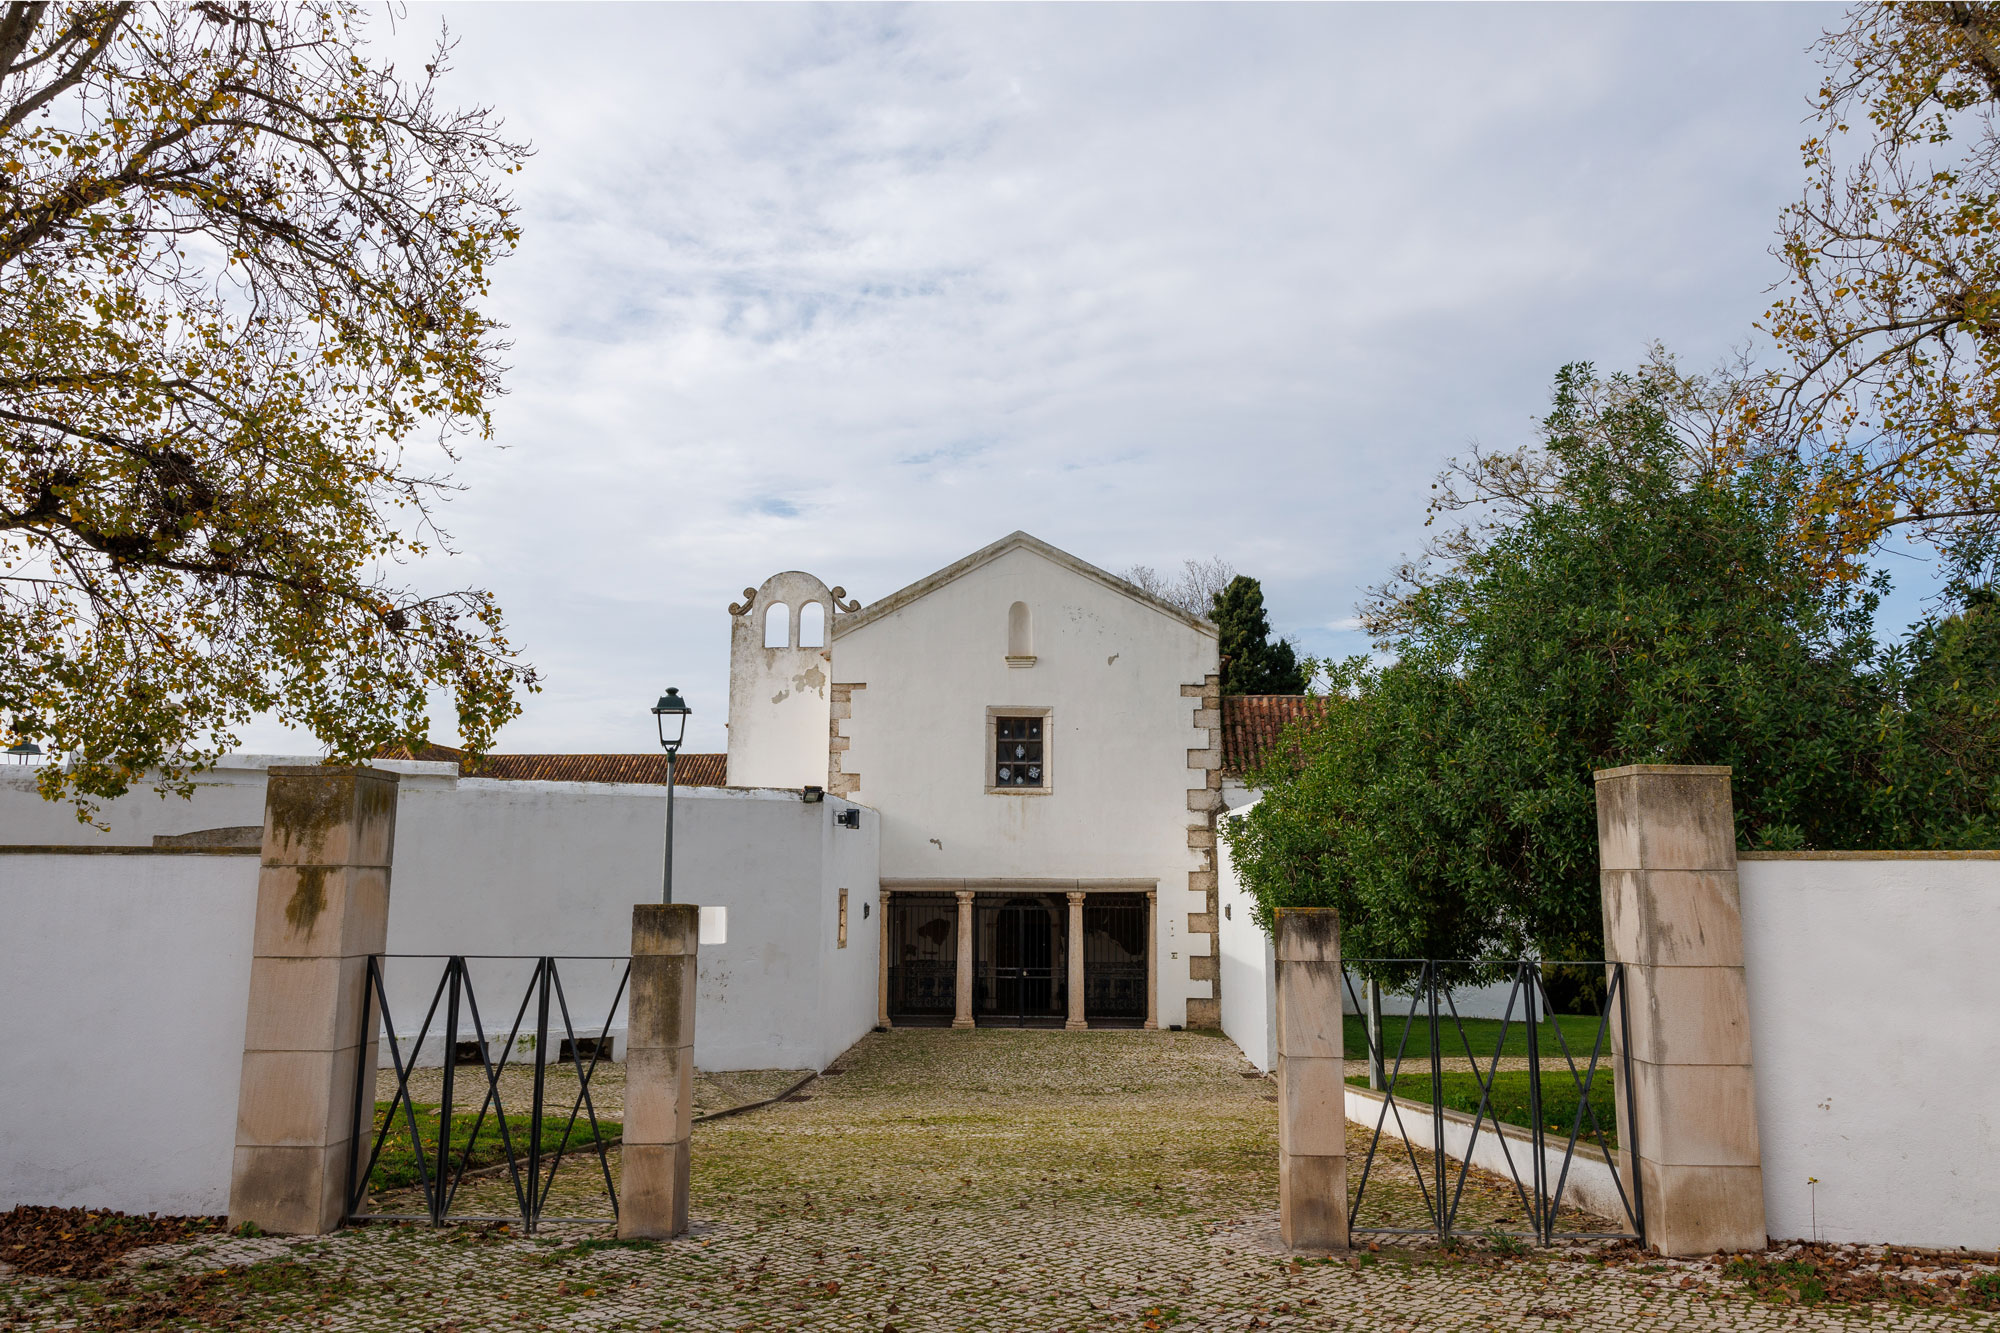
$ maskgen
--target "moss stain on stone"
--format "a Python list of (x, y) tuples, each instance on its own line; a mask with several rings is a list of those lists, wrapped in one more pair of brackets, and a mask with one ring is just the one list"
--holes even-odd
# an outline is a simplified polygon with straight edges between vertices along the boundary
[(297, 850), (315, 852), (325, 843), (328, 832), (348, 814), (352, 792), (350, 781), (273, 776), (267, 790), (267, 806), (271, 824), (282, 840)]
[(325, 909), (327, 901), (325, 883), (326, 868), (317, 866), (297, 867), (298, 884), (285, 909), (286, 920), (295, 931), (302, 931), (309, 937), (313, 934), (318, 919)]

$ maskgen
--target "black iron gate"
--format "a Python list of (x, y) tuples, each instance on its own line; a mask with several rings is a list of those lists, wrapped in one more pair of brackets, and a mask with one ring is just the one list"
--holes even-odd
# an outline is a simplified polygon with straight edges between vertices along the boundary
[(1061, 1023), (1067, 1013), (1066, 901), (1042, 895), (976, 900), (974, 924), (974, 1017), (990, 1024), (1024, 1026)]
[(888, 1011), (892, 1021), (905, 1024), (950, 1023), (956, 1011), (957, 901), (952, 893), (897, 893), (890, 899), (887, 938), (890, 955), (888, 967)]
[[(1434, 1234), (1445, 1240), (1456, 1230), (1501, 1230), (1549, 1244), (1560, 1239), (1638, 1239), (1645, 1229), (1640, 1180), (1622, 1164), (1637, 1160), (1638, 1124), (1629, 1098), (1613, 1094), (1618, 1072), (1630, 1088), (1630, 1040), (1623, 964), (1519, 961), (1499, 965), (1506, 998), (1498, 1021), (1461, 1016), (1454, 977), (1492, 975), (1495, 966), (1451, 960), (1352, 960), (1344, 963), (1349, 1057), (1367, 1056), (1382, 1098), (1350, 1205), (1350, 1230), (1357, 1234)], [(1368, 1224), (1369, 1187), (1385, 1140), (1397, 1145), (1415, 1178), (1429, 1224), (1422, 1227)], [(1610, 1219), (1618, 1231), (1565, 1229), (1563, 1211), (1579, 1149), (1609, 1170), (1619, 1215)], [(1475, 1155), (1483, 1168), (1509, 1180), (1526, 1228), (1466, 1227), (1459, 1217)], [(1604, 977), (1595, 1015), (1558, 1015), (1548, 985), (1557, 976), (1586, 983), (1569, 993), (1586, 995)], [(1613, 1070), (1613, 1031), (1624, 1068)], [(1482, 1137), (1499, 1152), (1478, 1153)], [(1570, 1218), (1584, 1212), (1571, 1200)]]
[[(349, 1221), (519, 1221), (531, 1232), (543, 1221), (615, 1223), (619, 1202), (607, 1154), (622, 1126), (600, 1122), (590, 1088), (631, 977), (628, 957), (571, 958), (476, 955), (381, 955), (368, 958), (359, 1028), (364, 1043), (378, 1031), (397, 1085), (388, 1106), (377, 1111), (374, 1062), (363, 1058), (357, 1069), (345, 1199)], [(610, 1202), (611, 1218), (547, 1217), (543, 1211), (564, 1160), (579, 1153), (594, 1158)], [(386, 972), (389, 963), (444, 961), (425, 1015), (414, 1036), (399, 1037), (390, 1008)], [(486, 1028), (469, 963), (532, 964), (529, 977), (505, 1034)], [(562, 980), (560, 964), (603, 962), (615, 967), (616, 988), (601, 1025), (578, 1032)], [(415, 1180), (399, 1188), (420, 1188), (425, 1213), (365, 1213), (371, 1180), (392, 1142), (399, 1162), (413, 1163)], [(509, 1216), (457, 1214), (451, 1210), (469, 1171), (504, 1171), (516, 1209)], [(419, 1106), (411, 1078), (433, 1035), (440, 1037), (441, 1083), (436, 1106)], [(469, 1125), (457, 1110), (458, 1066), (475, 1066), (470, 1075), (484, 1092)], [(574, 1095), (568, 1108), (547, 1106), (551, 1065), (576, 1074)], [(503, 1073), (526, 1063), (531, 1071), (527, 1089), (503, 1090)], [(475, 1152), (492, 1157), (497, 1146), (498, 1164), (474, 1168)]]
[(1092, 895), (1086, 898), (1083, 910), (1085, 1017), (1091, 1024), (1143, 1023), (1147, 1010), (1147, 952), (1152, 943), (1147, 937), (1147, 905), (1143, 894)]

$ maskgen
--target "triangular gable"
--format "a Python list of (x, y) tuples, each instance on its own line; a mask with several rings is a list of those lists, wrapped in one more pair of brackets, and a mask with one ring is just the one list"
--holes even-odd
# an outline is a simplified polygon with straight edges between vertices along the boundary
[(1128, 582), (1022, 531), (1017, 531), (853, 613), (836, 616), (832, 630), (835, 638), (909, 605), (1016, 549), (1026, 549), (1057, 565), (1100, 584), (1212, 638), (1218, 634), (1215, 626), (1205, 619), (1195, 616)]

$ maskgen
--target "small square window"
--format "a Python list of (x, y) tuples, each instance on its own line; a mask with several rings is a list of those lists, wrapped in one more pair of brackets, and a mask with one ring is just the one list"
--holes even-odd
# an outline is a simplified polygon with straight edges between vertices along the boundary
[(993, 786), (1000, 788), (1041, 788), (1047, 786), (1044, 762), (1044, 716), (997, 716), (994, 720), (995, 734)]

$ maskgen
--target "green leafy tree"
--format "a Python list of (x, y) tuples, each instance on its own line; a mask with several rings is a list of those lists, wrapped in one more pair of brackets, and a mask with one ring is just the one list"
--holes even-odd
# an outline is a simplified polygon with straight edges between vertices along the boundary
[(1490, 492), (1500, 518), (1459, 536), (1443, 569), (1416, 572), (1370, 609), (1394, 661), (1378, 666), (1358, 657), (1333, 668), (1330, 705), (1258, 774), (1263, 801), (1224, 827), (1238, 866), (1265, 916), (1279, 905), (1338, 906), (1348, 953), (1358, 957), (1602, 956), (1592, 771), (1631, 762), (1732, 765), (1740, 834), (1752, 845), (1830, 848), (1991, 845), (2000, 804), (2000, 755), (1995, 755), (1996, 615), (1984, 601), (1924, 629), (1896, 651), (1881, 652), (1872, 635), (1875, 590), (1821, 578), (1796, 541), (1801, 488), (1781, 464), (1721, 470), (1701, 438), (1678, 431), (1679, 397), (1702, 391), (1657, 362), (1641, 375), (1600, 380), (1582, 365), (1561, 371), (1541, 444), (1493, 473), (1513, 480)]
[(396, 565), (445, 543), (434, 521), (458, 438), (486, 436), (505, 345), (482, 308), (491, 266), (519, 236), (503, 183), (524, 157), (486, 111), (452, 111), (437, 100), (447, 46), (411, 80), (369, 57), (360, 7), (340, 0), (214, 4), (8, 3), (0, 7), (0, 714), (8, 740), (35, 740), (68, 760), (42, 770), (46, 796), (112, 797), (149, 772), (171, 787), (236, 743), (235, 729), (263, 711), (313, 732), (336, 758), (364, 758), (386, 742), (423, 734), (430, 693), (449, 695), (464, 742), (481, 750), (536, 678), (514, 655), (486, 591), (416, 592), (395, 579)]
[(1218, 632), (1223, 694), (1297, 694), (1306, 691), (1307, 678), (1292, 646), (1281, 639), (1273, 642), (1259, 580), (1238, 574), (1213, 596), (1213, 616)]

